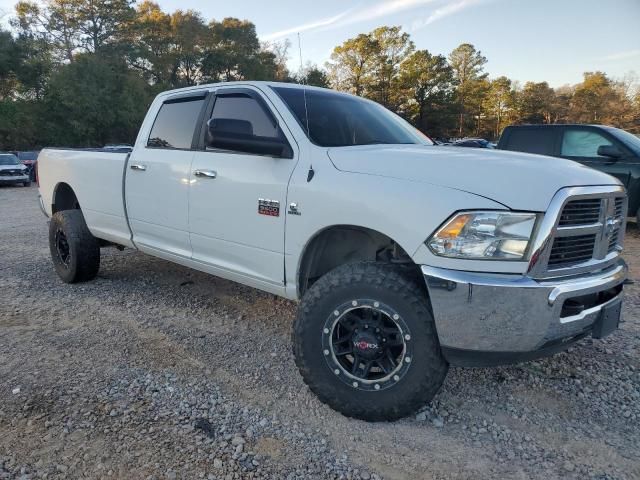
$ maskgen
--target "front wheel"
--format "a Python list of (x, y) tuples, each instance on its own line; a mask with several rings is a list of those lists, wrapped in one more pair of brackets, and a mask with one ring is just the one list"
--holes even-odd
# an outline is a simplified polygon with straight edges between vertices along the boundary
[(299, 307), (293, 333), (293, 345), (296, 362), (305, 382), (321, 401), (347, 416), (369, 421), (394, 420), (411, 414), (430, 401), (441, 387), (448, 370), (448, 364), (442, 355), (425, 290), (400, 267), (383, 263), (370, 262), (343, 265), (328, 273), (312, 286), (305, 295)]
[(55, 213), (51, 219), (49, 229), (49, 241), (50, 251), (55, 270), (61, 279), (67, 283), (73, 283), (91, 280), (97, 275), (100, 264), (100, 247), (97, 239), (92, 235), (87, 226), (81, 210), (66, 210)]

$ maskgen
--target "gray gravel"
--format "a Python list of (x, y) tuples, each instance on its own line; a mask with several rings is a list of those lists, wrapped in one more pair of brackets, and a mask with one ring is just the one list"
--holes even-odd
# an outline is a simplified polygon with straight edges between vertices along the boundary
[[(166, 479), (311, 478), (396, 479), (557, 478), (640, 479), (640, 283), (628, 288), (622, 329), (603, 341), (586, 340), (552, 358), (510, 367), (490, 369), (451, 369), (441, 393), (415, 417), (393, 423), (370, 424), (345, 418), (320, 403), (304, 386), (294, 366), (290, 352), (289, 327), (296, 309), (293, 303), (134, 252), (103, 249), (101, 273), (94, 282), (69, 287), (55, 277), (48, 255), (45, 220), (36, 204), (37, 188), (0, 188), (0, 478), (143, 478)], [(640, 235), (634, 223), (627, 228), (627, 256), (633, 278), (640, 279)]]

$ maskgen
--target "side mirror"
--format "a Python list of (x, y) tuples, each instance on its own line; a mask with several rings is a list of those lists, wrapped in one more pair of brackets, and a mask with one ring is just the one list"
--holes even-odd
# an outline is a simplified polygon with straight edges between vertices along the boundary
[(278, 157), (284, 157), (291, 158), (290, 146), (283, 140), (279, 138), (257, 136), (253, 134), (253, 128), (250, 122), (244, 120), (220, 118), (210, 119), (207, 123), (207, 146), (220, 149), (227, 150)]
[(616, 160), (623, 156), (622, 152), (614, 145), (602, 145), (598, 147), (597, 151), (597, 155), (611, 158), (612, 160)]

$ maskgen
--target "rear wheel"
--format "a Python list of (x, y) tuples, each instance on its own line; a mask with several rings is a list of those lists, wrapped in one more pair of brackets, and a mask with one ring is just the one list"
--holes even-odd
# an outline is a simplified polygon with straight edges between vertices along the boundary
[(97, 239), (90, 233), (80, 210), (66, 210), (55, 213), (52, 217), (49, 229), (49, 243), (51, 255), (55, 270), (61, 279), (67, 283), (73, 283), (91, 280), (97, 275), (100, 264), (100, 247)]
[(305, 382), (322, 401), (345, 415), (370, 421), (393, 420), (409, 415), (431, 400), (442, 385), (449, 366), (442, 356), (425, 290), (398, 267), (388, 264), (371, 262), (344, 265), (327, 274), (312, 286), (301, 301), (294, 327), (293, 342), (296, 361)]

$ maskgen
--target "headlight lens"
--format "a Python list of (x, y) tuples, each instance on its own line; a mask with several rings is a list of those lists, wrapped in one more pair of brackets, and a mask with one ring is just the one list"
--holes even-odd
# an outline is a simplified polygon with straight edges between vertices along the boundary
[(426, 242), (434, 254), (441, 256), (470, 259), (522, 260), (526, 253), (536, 219), (536, 214), (528, 213), (520, 213), (487, 211), (485, 212), (461, 212), (456, 214)]

